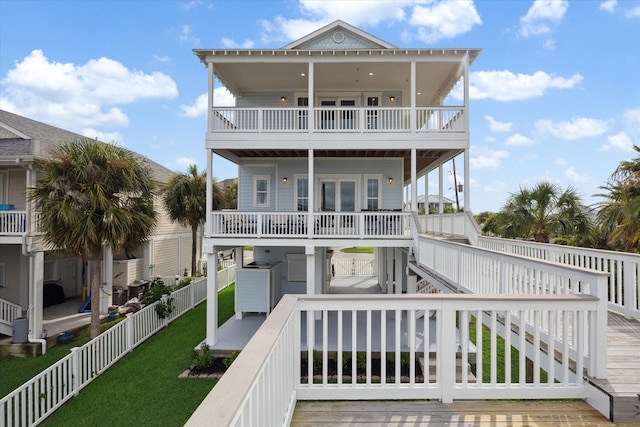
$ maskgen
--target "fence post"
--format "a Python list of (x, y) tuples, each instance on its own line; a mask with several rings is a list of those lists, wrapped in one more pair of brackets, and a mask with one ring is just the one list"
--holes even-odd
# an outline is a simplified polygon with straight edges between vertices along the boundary
[(589, 323), (590, 333), (589, 353), (590, 361), (589, 374), (595, 378), (602, 379), (607, 379), (607, 327), (608, 309), (607, 286), (607, 277), (604, 275), (597, 275), (591, 294), (597, 297), (598, 299), (596, 312), (591, 314)]
[(80, 389), (80, 369), (79, 352), (80, 348), (76, 347), (71, 348), (72, 376), (72, 386), (74, 395), (78, 396)]
[[(441, 399), (442, 403), (452, 403), (454, 384), (456, 380), (456, 342), (455, 333), (450, 333), (456, 328), (454, 307), (450, 304), (442, 304), (439, 313), (439, 317), (437, 325), (437, 342), (439, 343), (437, 353), (437, 378), (442, 387), (441, 392)], [(428, 363), (426, 359), (424, 363)]]
[(636, 296), (634, 291), (637, 289), (636, 278), (636, 274), (637, 264), (628, 260), (622, 260), (623, 270), (623, 310), (625, 318), (630, 319), (632, 318), (632, 311), (635, 307)]
[(133, 347), (133, 340), (134, 342), (132, 319), (131, 320), (132, 313), (128, 313), (124, 316), (126, 317), (124, 321), (125, 323), (126, 338), (127, 348), (128, 351), (132, 351)]
[(189, 289), (190, 305), (190, 309), (193, 309), (195, 305), (195, 300), (194, 289), (195, 287), (193, 279), (192, 282), (188, 285)]

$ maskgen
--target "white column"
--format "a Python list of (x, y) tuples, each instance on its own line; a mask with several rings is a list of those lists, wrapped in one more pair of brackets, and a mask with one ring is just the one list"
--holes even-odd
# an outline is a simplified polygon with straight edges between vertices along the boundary
[(465, 113), (464, 111), (464, 121), (465, 129), (467, 134), (467, 138), (469, 141), (469, 130), (470, 132), (469, 125), (469, 57), (467, 52), (463, 58), (464, 88), (463, 92)]
[(417, 170), (416, 172), (417, 164), (417, 158), (416, 160), (417, 153), (415, 148), (411, 148), (411, 188), (412, 192), (411, 199), (412, 200), (411, 207), (411, 211), (417, 212), (417, 198), (418, 194), (417, 187), (417, 176), (416, 178)]
[(31, 258), (30, 279), (31, 286), (29, 298), (29, 319), (31, 336), (34, 338), (41, 338), (42, 334), (43, 308), (43, 293), (44, 271), (44, 252), (39, 251), (33, 253)]
[(424, 176), (425, 180), (424, 181), (424, 185), (425, 205), (425, 215), (429, 215), (429, 191), (428, 180), (429, 182), (428, 175), (428, 171)]
[(444, 207), (443, 204), (444, 204), (443, 199), (443, 165), (441, 164), (438, 169), (439, 173), (439, 214), (443, 214)]
[(415, 272), (411, 270), (407, 267), (406, 271), (407, 273), (407, 294), (413, 294), (417, 292), (417, 276)]
[(468, 147), (464, 152), (464, 186), (463, 190), (464, 198), (464, 211), (471, 211), (470, 202), (470, 174), (469, 176), (470, 167), (469, 158), (470, 150)]
[(410, 112), (410, 124), (411, 132), (415, 133), (417, 129), (416, 108), (416, 61), (411, 61), (410, 74), (410, 101), (411, 105)]
[(218, 317), (217, 268), (217, 254), (215, 250), (211, 253), (207, 254), (208, 276), (207, 274), (207, 300), (206, 323), (206, 342), (210, 347), (217, 343)]
[[(315, 284), (316, 280), (315, 269), (315, 248), (312, 246), (305, 246), (306, 264), (306, 291), (307, 295), (311, 295), (315, 294), (316, 288)], [(307, 311), (307, 345), (310, 350), (314, 347), (315, 339), (315, 319), (319, 318), (320, 312), (313, 312)]]
[(111, 247), (107, 246), (103, 246), (103, 260), (102, 279), (100, 297), (100, 313), (103, 314), (108, 312), (108, 307), (112, 305), (113, 263), (113, 255)]
[(316, 201), (315, 192), (314, 163), (314, 150), (309, 148), (308, 153), (308, 173), (307, 177), (308, 181), (308, 207), (307, 230), (309, 239), (313, 238), (315, 225), (313, 219), (313, 214), (315, 210), (315, 199)]
[(315, 127), (314, 104), (314, 63), (309, 61), (308, 68), (308, 132), (311, 133), (314, 131)]
[(214, 116), (213, 112), (214, 98), (214, 91), (215, 87), (214, 84), (215, 76), (214, 71), (214, 67), (213, 63), (209, 62), (208, 65), (208, 104), (207, 102), (208, 107), (207, 111), (208, 125), (208, 131), (211, 132), (213, 128), (213, 124)]
[(212, 236), (212, 219), (213, 197), (213, 181), (214, 177), (213, 170), (213, 149), (206, 149), (207, 156), (206, 159), (207, 162), (206, 167), (206, 207), (205, 230), (205, 238)]
[(395, 294), (402, 294), (403, 288), (403, 280), (404, 278), (402, 266), (402, 251), (398, 248), (393, 249), (393, 258), (395, 261), (394, 271), (395, 279)]
[(387, 276), (386, 280), (387, 284), (387, 293), (394, 293), (393, 279), (394, 269), (393, 270), (394, 249), (389, 247), (390, 248), (386, 248), (386, 270)]

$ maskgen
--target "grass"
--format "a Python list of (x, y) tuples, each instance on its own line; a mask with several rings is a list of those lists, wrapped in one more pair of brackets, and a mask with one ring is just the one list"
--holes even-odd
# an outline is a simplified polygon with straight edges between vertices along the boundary
[[(0, 385), (0, 396), (5, 396), (56, 362), (69, 354), (71, 348), (81, 346), (90, 340), (89, 325), (74, 334), (74, 338), (71, 342), (63, 344), (58, 344), (48, 349), (45, 355), (39, 357), (31, 358), (8, 356), (0, 356)], [(114, 321), (101, 323), (101, 331), (104, 331), (125, 318), (121, 318)]]
[[(83, 389), (78, 396), (72, 399), (51, 415), (42, 425), (49, 426), (70, 426), (107, 425), (182, 426), (215, 384), (216, 379), (178, 379), (178, 375), (187, 369), (192, 359), (192, 351), (206, 334), (206, 301), (176, 320), (115, 364)], [(221, 324), (233, 315), (234, 285), (219, 292), (219, 308), (218, 319)]]
[(359, 246), (357, 247), (349, 247), (343, 248), (342, 247), (341, 252), (346, 253), (354, 253), (373, 254), (374, 252), (374, 247), (370, 246)]

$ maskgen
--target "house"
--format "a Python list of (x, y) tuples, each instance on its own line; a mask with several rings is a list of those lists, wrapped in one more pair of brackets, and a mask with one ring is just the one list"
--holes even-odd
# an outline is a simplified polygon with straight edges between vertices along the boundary
[[(234, 247), (253, 246), (254, 263), (237, 270), (236, 311), (239, 318), (245, 313), (271, 311), (284, 294), (323, 294), (332, 292), (330, 268), (331, 247), (362, 245), (375, 247), (376, 273), (381, 293), (400, 294), (415, 287), (416, 274), (407, 274), (408, 258), (417, 250), (411, 231), (412, 216), (418, 212), (418, 179), (437, 169), (442, 189), (444, 164), (458, 155), (464, 159), (464, 187), (469, 188), (468, 70), (481, 49), (401, 49), (339, 20), (279, 49), (197, 49), (193, 51), (208, 70), (208, 126), (206, 134), (207, 177), (215, 176), (214, 153), (238, 165), (238, 209), (233, 211), (213, 210), (209, 201), (203, 248), (210, 264), (219, 251)], [(235, 96), (236, 107), (214, 107), (214, 85), (217, 80)], [(215, 303), (209, 305), (210, 314), (207, 331), (207, 343), (216, 343)], [(210, 301), (215, 301), (216, 277), (209, 275)], [(411, 206), (404, 207), (402, 194), (410, 189)], [(464, 192), (464, 207), (469, 208), (469, 193)], [(211, 184), (207, 195), (212, 200)]]
[[(427, 198), (428, 208), (431, 211), (438, 212), (441, 201), (439, 196), (435, 195), (429, 194)], [(442, 201), (443, 210), (449, 210), (453, 209), (454, 201), (443, 196)], [(417, 201), (417, 207), (419, 211), (423, 211), (425, 208), (425, 195), (419, 195)]]
[[(37, 172), (36, 160), (47, 156), (50, 149), (58, 143), (86, 138), (80, 135), (6, 111), (0, 110), (0, 334), (12, 335), (14, 318), (26, 316), (29, 323), (29, 340), (39, 340), (42, 336), (42, 320), (43, 306), (73, 297), (79, 297), (78, 308), (85, 297), (90, 268), (102, 268), (103, 292), (101, 296), (101, 313), (105, 313), (121, 290), (125, 290), (136, 279), (148, 279), (152, 276), (181, 276), (184, 269), (190, 267), (191, 255), (191, 230), (170, 221), (159, 198), (156, 207), (159, 217), (155, 233), (145, 247), (134, 254), (104, 252), (102, 265), (83, 265), (80, 259), (45, 249), (37, 229), (38, 214), (28, 199), (28, 189), (35, 184)], [(166, 182), (172, 171), (146, 158), (158, 185)]]

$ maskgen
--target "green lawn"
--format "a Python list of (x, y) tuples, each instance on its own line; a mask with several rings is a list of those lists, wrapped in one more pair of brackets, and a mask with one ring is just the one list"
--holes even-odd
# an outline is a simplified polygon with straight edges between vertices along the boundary
[(368, 246), (360, 246), (356, 247), (350, 247), (342, 248), (340, 251), (344, 253), (356, 253), (373, 254), (374, 252), (374, 247)]
[[(205, 336), (206, 328), (206, 301), (176, 320), (115, 364), (83, 389), (78, 396), (69, 401), (48, 418), (42, 425), (55, 426), (118, 425), (182, 426), (216, 383), (215, 379), (178, 379), (178, 375), (188, 368), (192, 358), (192, 351)], [(233, 315), (234, 286), (230, 286), (219, 293), (219, 322), (222, 323)], [(5, 386), (4, 370), (9, 368), (2, 362), (2, 386)], [(24, 361), (35, 360), (42, 364), (40, 370), (49, 365), (39, 359), (24, 359)], [(53, 350), (64, 346), (56, 346), (50, 353), (55, 357)], [(73, 345), (77, 346), (80, 341), (74, 340)], [(39, 372), (35, 367), (30, 369)]]

